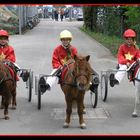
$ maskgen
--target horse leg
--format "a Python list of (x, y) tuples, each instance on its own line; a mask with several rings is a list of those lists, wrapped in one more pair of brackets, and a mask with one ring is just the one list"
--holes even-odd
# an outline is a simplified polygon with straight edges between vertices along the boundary
[(7, 120), (9, 119), (8, 110), (8, 108), (9, 104), (7, 103), (5, 103), (4, 114), (4, 119)]
[(67, 97), (65, 98), (66, 100), (66, 117), (65, 122), (63, 126), (64, 128), (68, 128), (70, 123), (71, 116), (72, 110), (72, 99), (67, 99)]
[(5, 103), (4, 114), (4, 118), (5, 120), (9, 120), (10, 118), (8, 113), (8, 109), (11, 99), (11, 97), (6, 97), (5, 99)]
[(86, 114), (86, 110), (84, 104), (83, 105), (83, 114)]
[(1, 100), (1, 104), (0, 109), (4, 109), (4, 97), (2, 95)]
[(16, 90), (14, 90), (14, 92), (12, 94), (12, 109), (16, 109)]
[(84, 99), (84, 94), (79, 93), (81, 94), (79, 98), (78, 96), (77, 102), (77, 106), (78, 110), (76, 111), (78, 111), (79, 119), (80, 128), (85, 129), (86, 127), (86, 125), (83, 117), (83, 113), (84, 107), (83, 109), (84, 105), (83, 101)]
[(140, 104), (140, 82), (136, 81), (135, 82), (135, 103), (134, 110), (132, 114), (132, 117), (137, 117), (138, 115), (138, 110), (140, 110), (139, 108)]

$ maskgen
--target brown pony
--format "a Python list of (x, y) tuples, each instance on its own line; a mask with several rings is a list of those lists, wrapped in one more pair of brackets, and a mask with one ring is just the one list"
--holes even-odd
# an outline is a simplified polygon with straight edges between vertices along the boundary
[(0, 61), (0, 95), (2, 96), (1, 105), (1, 109), (5, 108), (4, 109), (4, 116), (5, 120), (9, 119), (8, 110), (9, 105), (10, 105), (12, 99), (12, 109), (16, 109), (16, 79), (16, 74), (14, 74), (15, 76), (14, 76), (15, 78), (13, 78), (7, 65)]
[[(84, 103), (84, 96), (86, 91), (89, 90), (91, 80), (92, 80), (93, 69), (91, 67), (88, 61), (90, 57), (89, 55), (85, 57), (83, 56), (78, 56), (78, 55), (74, 57), (74, 62), (70, 61), (73, 62), (68, 64), (65, 69), (63, 69), (61, 76), (61, 88), (64, 93), (65, 97), (66, 105), (66, 117), (65, 122), (63, 126), (64, 127), (66, 128), (69, 127), (71, 117), (73, 101), (76, 101), (77, 105), (77, 112), (79, 116), (80, 129), (81, 128), (86, 128), (86, 125), (83, 117)], [(66, 69), (68, 70), (65, 70)]]

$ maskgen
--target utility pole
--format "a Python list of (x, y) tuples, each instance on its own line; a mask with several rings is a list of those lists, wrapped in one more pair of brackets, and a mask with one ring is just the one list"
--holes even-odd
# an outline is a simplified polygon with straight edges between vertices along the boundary
[(18, 7), (18, 11), (19, 23), (19, 34), (21, 35), (22, 34), (21, 27), (21, 8), (23, 7), (19, 6)]
[(69, 14), (69, 20), (72, 21), (72, 7), (73, 6), (69, 7), (69, 11), (70, 9)]

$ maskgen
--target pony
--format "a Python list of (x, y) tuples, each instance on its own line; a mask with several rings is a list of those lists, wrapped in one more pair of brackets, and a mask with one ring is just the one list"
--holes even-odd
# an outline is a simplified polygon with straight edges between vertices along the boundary
[[(4, 109), (4, 119), (6, 120), (10, 119), (8, 112), (8, 108), (11, 103), (12, 100), (12, 109), (16, 109), (16, 73), (9, 68), (10, 67), (6, 64), (6, 60), (5, 62), (0, 61), (0, 96), (2, 96), (1, 102), (1, 106), (0, 108), (3, 109)], [(13, 73), (14, 77), (12, 75)]]
[(135, 87), (135, 101), (134, 110), (132, 114), (132, 117), (137, 117), (138, 115), (138, 113), (140, 109), (140, 61), (136, 61), (129, 67), (131, 67), (129, 71), (128, 72), (128, 80), (129, 78), (131, 82), (132, 80)]
[(79, 120), (80, 128), (84, 129), (86, 126), (83, 116), (84, 108), (84, 100), (85, 92), (89, 89), (92, 79), (93, 70), (89, 62), (90, 56), (84, 56), (76, 55), (75, 57), (74, 55), (74, 60), (68, 60), (68, 63), (62, 71), (61, 76), (61, 80), (60, 85), (63, 92), (65, 96), (66, 106), (66, 117), (65, 121), (63, 125), (64, 128), (68, 128), (70, 124), (71, 117), (73, 104), (77, 103), (77, 113), (79, 117)]

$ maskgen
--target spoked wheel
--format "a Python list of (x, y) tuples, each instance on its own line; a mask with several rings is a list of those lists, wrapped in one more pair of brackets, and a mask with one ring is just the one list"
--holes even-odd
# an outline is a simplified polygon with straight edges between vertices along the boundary
[(30, 69), (29, 73), (29, 77), (26, 83), (27, 89), (27, 91), (28, 101), (31, 102), (32, 95), (33, 81), (33, 73)]
[(38, 92), (38, 108), (40, 111), (41, 107), (41, 92), (39, 87)]
[(40, 89), (39, 80), (40, 79), (39, 76), (40, 75), (36, 76), (35, 77), (35, 93), (37, 96), (37, 100), (38, 102), (37, 107), (40, 111), (41, 107), (41, 93)]
[(108, 92), (108, 80), (107, 75), (103, 74), (101, 77), (101, 97), (104, 102), (106, 101)]
[(93, 108), (96, 108), (98, 99), (98, 88), (97, 88), (93, 91), (95, 92), (90, 91), (90, 98), (91, 104)]

